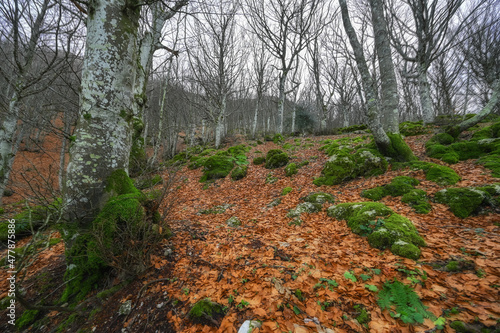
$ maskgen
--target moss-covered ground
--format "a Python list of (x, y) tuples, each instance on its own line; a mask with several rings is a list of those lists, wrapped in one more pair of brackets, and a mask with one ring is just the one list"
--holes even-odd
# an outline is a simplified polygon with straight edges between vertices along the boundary
[[(275, 143), (271, 140), (235, 142), (218, 150), (207, 147), (193, 147), (168, 164), (181, 165), (180, 180), (173, 188), (176, 205), (168, 217), (173, 237), (162, 240), (156, 251), (152, 252), (146, 270), (129, 284), (122, 286), (106, 273), (94, 280), (81, 314), (44, 310), (22, 314), (25, 309), (19, 305), (19, 317), (25, 321), (25, 330), (96, 331), (108, 332), (121, 331), (126, 326), (128, 331), (195, 332), (236, 331), (246, 319), (261, 321), (263, 331), (285, 332), (310, 328), (305, 319), (316, 318), (323, 331), (435, 331), (442, 325), (451, 333), (455, 327), (493, 332), (500, 316), (497, 309), (498, 279), (497, 254), (500, 250), (498, 198), (499, 187), (492, 171), (475, 162), (492, 155), (481, 156), (451, 164), (426, 156), (425, 144), (433, 134), (412, 135), (404, 138), (420, 161), (399, 165), (388, 159), (373, 172), (349, 173), (337, 184), (313, 184), (314, 180), (325, 176), (324, 168), (332, 156), (359, 155), (374, 148), (368, 133), (323, 137), (278, 138)], [(61, 302), (65, 284), (64, 242), (49, 241), (33, 264), (25, 281), (19, 282), (26, 291), (26, 299), (34, 304), (38, 303), (74, 306), (75, 295), (65, 304)], [(411, 300), (421, 312), (404, 313), (408, 308), (384, 302), (381, 292), (389, 285), (400, 286), (396, 281), (415, 291)], [(231, 159), (232, 165), (225, 177), (210, 179), (209, 185), (199, 182), (206, 172), (205, 162), (213, 156)], [(222, 314), (219, 318), (204, 317), (200, 322), (188, 315), (196, 303), (207, 299), (218, 304)], [(112, 190), (141, 216), (143, 211), (137, 203), (150, 198), (140, 195), (127, 182)], [(287, 164), (268, 170), (264, 165), (269, 151), (279, 149), (288, 155)], [(99, 224), (102, 231), (113, 232), (112, 218), (102, 217)], [(294, 217), (287, 217), (288, 212), (305, 203), (311, 206)], [(6, 205), (4, 217), (13, 216), (24, 207)], [(371, 198), (362, 196), (363, 190), (380, 189), (382, 196)], [(118, 311), (129, 300), (133, 309), (129, 315), (119, 315)], [(118, 209), (117, 218), (129, 221), (128, 210)], [(344, 213), (328, 214), (330, 206), (346, 208)], [(236, 227), (226, 224), (231, 217), (237, 217), (242, 225)], [(287, 165), (297, 166), (297, 173), (287, 177)], [(442, 137), (439, 144), (446, 147), (456, 144)], [(2, 271), (0, 286), (6, 291), (5, 275)], [(359, 169), (371, 167), (371, 162), (356, 163), (363, 165)], [(168, 173), (162, 172), (165, 185), (169, 180)], [(243, 169), (247, 176), (234, 180)], [(160, 208), (161, 215), (167, 210), (164, 202)], [(155, 184), (154, 190), (162, 189), (163, 184)], [(483, 193), (480, 207), (477, 192)], [(261, 156), (263, 163), (252, 163)], [(0, 331), (10, 328), (2, 323)], [(382, 311), (381, 304), (391, 308)]]

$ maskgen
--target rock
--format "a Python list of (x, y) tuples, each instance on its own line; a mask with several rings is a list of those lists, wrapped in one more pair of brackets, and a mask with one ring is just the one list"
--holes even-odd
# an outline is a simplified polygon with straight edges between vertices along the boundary
[(300, 216), (303, 213), (313, 213), (321, 211), (322, 207), (322, 205), (320, 204), (307, 202), (303, 202), (303, 203), (298, 204), (295, 209), (290, 210), (287, 216), (291, 218)]
[(129, 315), (132, 309), (132, 300), (128, 300), (121, 304), (121, 305), (118, 311), (118, 314), (121, 315)]
[(241, 225), (241, 221), (235, 216), (234, 216), (230, 218), (226, 221), (226, 224), (231, 227), (237, 227)]
[(259, 328), (263, 325), (262, 324), (260, 321), (252, 320), (246, 320), (242, 325), (238, 331), (238, 333), (252, 333), (254, 328)]

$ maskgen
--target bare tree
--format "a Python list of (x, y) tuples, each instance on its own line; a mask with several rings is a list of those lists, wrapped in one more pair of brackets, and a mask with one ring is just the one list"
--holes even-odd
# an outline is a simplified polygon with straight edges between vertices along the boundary
[(63, 67), (67, 65), (67, 56), (70, 52), (73, 36), (79, 25), (79, 18), (68, 17), (62, 13), (62, 6), (58, 1), (42, 0), (33, 1), (19, 0), (5, 1), (0, 4), (0, 18), (3, 27), (0, 31), (0, 53), (3, 59), (0, 65), (0, 75), (6, 84), (2, 91), (2, 100), (0, 132), (0, 203), (7, 184), (20, 139), (20, 113), (27, 98), (43, 91), (56, 79)]
[(265, 1), (257, 0), (246, 0), (246, 5), (245, 9), (250, 27), (257, 36), (265, 45), (268, 51), (279, 61), (278, 68), (279, 73), (278, 124), (278, 133), (283, 133), (284, 106), (286, 95), (292, 91), (287, 91), (285, 87), (290, 72), (294, 67), (296, 60), (302, 52), (312, 40), (316, 39), (324, 26), (326, 17), (328, 11), (323, 0), (269, 0)]
[(482, 13), (475, 13), (473, 23), (468, 25), (464, 30), (465, 38), (465, 42), (459, 46), (465, 59), (469, 64), (476, 82), (476, 86), (481, 94), (480, 99), (483, 106), (481, 110), (473, 117), (464, 121), (457, 125), (453, 125), (446, 129), (446, 132), (456, 138), (460, 133), (476, 124), (485, 118), (494, 111), (500, 97), (500, 46), (498, 42), (500, 35), (500, 26), (499, 13), (500, 6), (497, 1), (488, 4), (487, 10)]
[[(386, 131), (380, 120), (379, 98), (375, 86), (375, 80), (369, 71), (362, 47), (350, 20), (348, 8), (345, 0), (339, 0), (342, 16), (344, 26), (354, 53), (357, 66), (362, 78), (362, 84), (365, 96), (368, 126), (372, 131), (375, 142), (379, 150), (385, 155), (401, 160), (411, 160), (416, 158), (406, 144), (399, 133), (399, 129), (393, 133), (388, 130), (395, 130), (388, 126)], [(381, 5), (381, 0), (370, 0), (373, 28), (375, 32), (375, 47), (379, 60), (380, 70), (384, 69), (387, 70), (392, 66), (387, 62), (392, 62), (390, 50), (386, 50), (389, 46), (384, 40), (387, 36), (386, 27)], [(382, 104), (388, 105), (385, 108), (392, 111), (384, 115), (397, 120), (385, 120), (384, 123), (398, 123), (398, 112), (392, 112), (393, 105), (391, 101), (387, 99), (382, 99)], [(389, 96), (396, 88), (390, 86), (396, 84), (395, 80), (390, 81), (387, 75), (380, 76), (390, 82), (385, 82), (381, 89), (387, 89), (387, 92), (383, 92), (382, 96)], [(380, 35), (386, 35), (383, 39)]]
[(228, 115), (227, 104), (243, 67), (242, 56), (242, 50), (238, 44), (242, 37), (236, 35), (238, 32), (235, 17), (240, 5), (236, 2), (228, 2), (224, 0), (218, 0), (213, 3), (200, 3), (201, 17), (193, 22), (193, 36), (195, 43), (188, 48), (188, 52), (193, 79), (202, 89), (203, 102), (200, 106), (208, 119), (213, 125), (215, 129), (215, 147), (220, 146), (225, 129), (225, 122)]
[(449, 0), (445, 1), (431, 0), (405, 0), (403, 5), (392, 2), (387, 6), (390, 12), (390, 26), (389, 30), (395, 48), (404, 60), (414, 64), (412, 71), (406, 74), (418, 80), (420, 101), (424, 123), (430, 123), (435, 120), (435, 112), (433, 108), (428, 72), (432, 63), (453, 44), (460, 29), (452, 30), (452, 23), (464, 0)]

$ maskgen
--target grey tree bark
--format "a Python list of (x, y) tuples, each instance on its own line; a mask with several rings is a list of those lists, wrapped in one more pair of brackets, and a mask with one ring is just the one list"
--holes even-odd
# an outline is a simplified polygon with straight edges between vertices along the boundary
[(75, 130), (75, 140), (70, 150), (70, 159), (67, 169), (67, 178), (64, 191), (64, 202), (69, 219), (87, 222), (92, 220), (105, 203), (109, 195), (105, 190), (107, 179), (114, 170), (121, 169), (128, 170), (132, 133), (131, 133), (135, 107), (134, 92), (137, 67), (137, 38), (140, 10), (132, 0), (110, 0), (89, 3), (86, 47), (81, 84), (80, 106), (81, 114)]
[[(367, 125), (372, 131), (375, 143), (382, 154), (403, 161), (414, 160), (416, 158), (408, 146), (404, 141), (398, 131), (394, 133), (384, 130), (379, 118), (380, 114), (378, 97), (374, 86), (375, 82), (368, 69), (361, 44), (359, 42), (354, 29), (350, 21), (348, 8), (345, 0), (339, 0), (344, 27), (349, 38), (355, 57), (358, 68), (362, 78), (362, 84), (365, 95)], [(385, 63), (391, 61), (390, 50), (385, 49), (390, 45), (382, 42), (380, 36), (384, 29), (383, 24), (385, 21), (381, 15), (377, 11), (381, 9), (379, 0), (371, 0), (370, 3), (371, 10), (376, 14), (372, 16), (373, 30), (380, 35), (375, 38), (375, 47), (381, 63), (380, 70), (391, 66)], [(386, 90), (389, 85), (390, 89), (382, 94), (388, 96), (395, 87), (391, 87), (391, 82), (387, 82), (383, 84)], [(392, 112), (388, 114), (392, 117), (398, 116), (398, 113)], [(387, 121), (387, 123), (392, 123), (392, 121)], [(387, 79), (386, 75), (382, 76)]]
[(391, 51), (390, 40), (384, 15), (383, 0), (370, 0), (370, 5), (374, 32), (375, 46), (378, 57), (381, 86), (381, 113), (382, 125), (385, 131), (391, 133), (399, 133), (399, 109), (398, 111), (399, 101), (397, 83)]

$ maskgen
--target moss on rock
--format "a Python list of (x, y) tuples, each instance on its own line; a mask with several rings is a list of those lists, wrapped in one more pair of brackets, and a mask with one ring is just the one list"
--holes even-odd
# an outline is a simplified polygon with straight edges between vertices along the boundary
[(304, 203), (300, 203), (295, 207), (297, 208), (292, 209), (288, 212), (287, 217), (291, 218), (295, 217), (299, 217), (302, 213), (315, 213), (321, 211), (322, 207), (322, 205), (318, 203), (302, 202)]
[(200, 182), (204, 182), (208, 180), (213, 180), (217, 179), (224, 178), (230, 173), (234, 166), (233, 158), (229, 156), (215, 155), (208, 158), (204, 164), (203, 175), (200, 180)]
[(247, 165), (240, 165), (233, 169), (233, 170), (231, 173), (231, 178), (234, 180), (239, 180), (245, 177), (246, 177), (247, 173), (248, 167)]
[(461, 179), (455, 171), (451, 168), (433, 163), (420, 161), (415, 161), (407, 164), (413, 169), (420, 169), (424, 171), (427, 180), (435, 182), (441, 185), (453, 185), (457, 183)]
[(465, 218), (478, 211), (479, 207), (484, 203), (487, 202), (488, 193), (476, 189), (468, 188), (448, 188), (440, 191), (436, 193), (434, 198), (436, 202), (448, 205), (455, 216)]
[(259, 165), (264, 164), (266, 160), (265, 157), (256, 157), (255, 159), (254, 157), (253, 164), (255, 165)]
[(348, 180), (361, 176), (368, 177), (383, 174), (387, 169), (387, 162), (383, 156), (378, 151), (370, 149), (360, 149), (353, 154), (354, 150), (343, 147), (330, 151), (332, 155), (325, 165), (322, 171), (322, 176), (315, 179), (313, 183), (318, 186), (325, 185), (336, 185)]
[(386, 185), (364, 190), (362, 191), (361, 196), (376, 201), (380, 200), (384, 197), (389, 195), (394, 196), (400, 196), (405, 194), (413, 190), (415, 186), (419, 184), (418, 180), (414, 178), (406, 176), (397, 176), (392, 179), (390, 183)]
[(321, 204), (323, 204), (327, 202), (332, 203), (334, 203), (335, 199), (336, 198), (332, 195), (328, 193), (322, 192), (315, 192), (311, 193), (305, 197), (300, 198), (306, 202)]
[(407, 204), (414, 208), (415, 212), (421, 214), (425, 214), (429, 213), (432, 208), (431, 204), (429, 203), (428, 198), (426, 192), (420, 189), (414, 189), (409, 192), (403, 195), (401, 199), (402, 202)]
[(413, 244), (400, 240), (397, 240), (391, 247), (391, 252), (397, 255), (407, 258), (411, 259), (416, 260), (420, 257), (421, 251), (418, 247)]
[(296, 164), (294, 163), (289, 163), (285, 168), (285, 175), (288, 177), (290, 177), (298, 173), (298, 168)]
[(492, 154), (490, 155), (484, 156), (480, 158), (477, 162), (477, 163), (482, 165), (486, 168), (490, 169), (492, 171), (491, 175), (494, 177), (500, 178), (500, 154)]
[(390, 248), (393, 253), (402, 256), (416, 260), (420, 255), (419, 246), (425, 246), (426, 244), (411, 221), (405, 217), (395, 213), (389, 208), (382, 203), (370, 202), (361, 202), (359, 203), (346, 203), (333, 206), (328, 209), (328, 215), (336, 218), (340, 220), (346, 220), (348, 225), (354, 233), (362, 235), (368, 234), (368, 240), (371, 246), (380, 249)]
[(400, 196), (405, 194), (413, 190), (414, 186), (419, 185), (420, 182), (416, 179), (411, 177), (405, 176), (398, 176), (393, 178), (389, 184), (385, 185), (386, 192), (392, 196)]
[(286, 165), (289, 161), (289, 157), (286, 153), (279, 149), (273, 149), (269, 151), (268, 152), (265, 159), (265, 167), (268, 169), (272, 169), (282, 167)]

